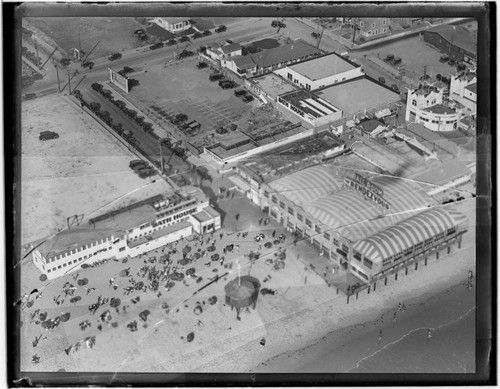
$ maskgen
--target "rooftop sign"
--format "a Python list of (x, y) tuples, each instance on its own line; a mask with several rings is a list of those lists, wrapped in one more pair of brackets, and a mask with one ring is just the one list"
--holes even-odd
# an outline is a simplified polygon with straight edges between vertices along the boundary
[(375, 185), (359, 174), (356, 173), (354, 178), (349, 177), (345, 177), (344, 182), (347, 188), (348, 189), (353, 190), (362, 194), (365, 198), (370, 200), (378, 206), (383, 207), (381, 208), (389, 209), (389, 203), (383, 199), (383, 190), (379, 187)]

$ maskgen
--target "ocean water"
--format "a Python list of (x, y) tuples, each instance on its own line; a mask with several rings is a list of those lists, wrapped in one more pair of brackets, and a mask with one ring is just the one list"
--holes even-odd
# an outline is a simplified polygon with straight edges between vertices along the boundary
[(371, 372), (386, 373), (475, 373), (475, 310), (470, 310), (468, 313), (454, 320), (431, 331), (432, 337), (428, 338), (428, 328), (414, 329), (405, 336), (387, 345), (376, 353), (357, 363), (357, 367), (353, 368), (350, 372), (357, 373), (367, 373)]

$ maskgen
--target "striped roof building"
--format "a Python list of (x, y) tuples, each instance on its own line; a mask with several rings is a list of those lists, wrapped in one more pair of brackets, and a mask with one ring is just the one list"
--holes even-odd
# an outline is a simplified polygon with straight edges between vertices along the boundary
[(376, 263), (380, 263), (385, 259), (403, 252), (416, 246), (420, 243), (446, 233), (457, 226), (466, 222), (467, 217), (456, 210), (447, 210), (441, 207), (436, 207), (416, 215), (401, 222), (370, 237), (357, 242), (353, 245), (353, 249), (365, 257)]
[(343, 183), (342, 179), (334, 175), (324, 166), (318, 165), (294, 173), (276, 180), (269, 183), (269, 186), (276, 192), (282, 195), (295, 204), (303, 208), (313, 201), (334, 193), (340, 189)]

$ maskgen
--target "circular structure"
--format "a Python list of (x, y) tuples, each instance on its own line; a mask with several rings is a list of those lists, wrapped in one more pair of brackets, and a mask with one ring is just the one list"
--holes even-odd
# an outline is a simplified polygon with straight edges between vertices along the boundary
[(225, 299), (226, 304), (230, 305), (231, 309), (236, 308), (237, 316), (238, 320), (241, 309), (251, 306), (255, 309), (261, 284), (257, 278), (247, 275), (238, 277), (228, 283), (225, 287), (226, 294)]

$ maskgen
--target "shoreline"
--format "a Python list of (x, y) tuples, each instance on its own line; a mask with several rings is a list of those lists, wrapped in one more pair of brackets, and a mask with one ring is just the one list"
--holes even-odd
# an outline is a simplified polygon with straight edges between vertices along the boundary
[[(384, 311), (378, 318), (369, 320), (330, 331), (315, 342), (305, 347), (289, 352), (284, 352), (261, 363), (250, 372), (263, 373), (279, 372), (284, 373), (298, 372), (305, 373), (325, 373), (329, 372), (342, 373), (348, 373), (358, 368), (360, 363), (403, 339), (410, 333), (419, 329), (431, 328), (436, 329), (454, 323), (457, 319), (448, 320), (444, 323), (439, 322), (450, 312), (442, 307), (457, 307), (450, 304), (450, 300), (455, 300), (459, 297), (465, 297), (475, 303), (475, 293), (466, 289), (463, 282), (459, 282), (440, 293), (429, 293), (403, 302), (406, 306), (405, 313), (398, 312), (396, 322), (392, 320), (394, 312), (398, 310), (393, 308)], [(468, 315), (474, 307), (470, 307), (470, 301), (466, 306), (460, 306), (460, 317)], [(346, 355), (353, 348), (364, 354), (364, 358), (357, 358), (352, 351), (348, 358)], [(430, 320), (424, 328), (414, 328), (408, 333), (408, 329), (417, 325), (423, 325), (422, 318)], [(325, 366), (330, 363), (337, 363), (338, 368), (328, 370)], [(358, 359), (357, 363), (349, 369), (344, 366), (352, 365), (352, 359)], [(382, 341), (378, 343), (379, 329), (383, 334)], [(331, 356), (336, 354), (340, 356), (337, 358)]]

